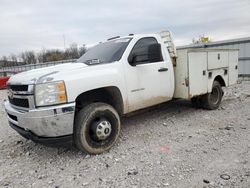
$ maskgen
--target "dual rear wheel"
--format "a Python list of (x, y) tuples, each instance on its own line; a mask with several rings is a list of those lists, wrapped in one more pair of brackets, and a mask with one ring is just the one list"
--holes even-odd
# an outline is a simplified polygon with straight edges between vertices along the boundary
[(211, 110), (217, 109), (220, 106), (223, 95), (223, 91), (221, 86), (219, 82), (218, 81), (214, 81), (212, 88), (212, 92), (204, 95), (203, 96), (193, 97), (191, 100), (192, 105), (197, 108), (203, 108)]

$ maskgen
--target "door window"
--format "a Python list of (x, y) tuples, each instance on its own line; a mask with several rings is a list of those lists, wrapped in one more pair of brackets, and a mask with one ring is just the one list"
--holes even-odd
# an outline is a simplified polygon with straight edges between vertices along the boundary
[(149, 47), (154, 44), (158, 44), (157, 40), (155, 38), (151, 37), (146, 37), (148, 38), (143, 38), (137, 41), (137, 42), (133, 48), (130, 54), (130, 57), (128, 58), (132, 58), (136, 57), (137, 64), (141, 64), (157, 62), (155, 61), (150, 60), (150, 59), (148, 55)]

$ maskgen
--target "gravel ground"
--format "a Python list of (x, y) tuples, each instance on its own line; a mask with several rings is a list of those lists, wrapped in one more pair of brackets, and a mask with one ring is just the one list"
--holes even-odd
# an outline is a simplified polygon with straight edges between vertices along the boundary
[[(122, 120), (122, 133), (118, 144), (108, 152), (101, 155), (91, 156), (84, 154), (73, 148), (49, 148), (32, 142), (23, 138), (8, 126), (6, 115), (2, 106), (0, 108), (0, 187), (78, 187), (203, 187), (250, 187), (250, 81), (245, 81), (225, 90), (225, 95), (221, 106), (218, 110), (210, 111), (199, 109), (193, 109), (188, 101), (179, 100), (170, 102)], [(6, 90), (0, 90), (0, 103), (6, 98)]]

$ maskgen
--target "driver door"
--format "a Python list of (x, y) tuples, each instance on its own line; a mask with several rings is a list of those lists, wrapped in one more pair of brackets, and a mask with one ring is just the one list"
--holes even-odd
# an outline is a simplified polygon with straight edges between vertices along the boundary
[(128, 83), (135, 81), (133, 85), (128, 85), (129, 110), (131, 111), (147, 107), (161, 103), (170, 100), (172, 97), (170, 82), (170, 77), (168, 63), (163, 59), (162, 55), (162, 51), (160, 48), (160, 53), (161, 57), (156, 59), (151, 59), (153, 58), (148, 57), (149, 49), (151, 45), (157, 46), (158, 42), (155, 37), (147, 37), (138, 40), (131, 51), (129, 56), (128, 61), (131, 61), (131, 57), (135, 62), (134, 63), (128, 62), (129, 66), (129, 74), (125, 74), (127, 75), (132, 74), (132, 76), (126, 78)]

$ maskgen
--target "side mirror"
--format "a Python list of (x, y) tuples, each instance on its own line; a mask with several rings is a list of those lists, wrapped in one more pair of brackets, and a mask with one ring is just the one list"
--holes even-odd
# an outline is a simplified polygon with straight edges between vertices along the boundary
[(136, 55), (134, 54), (130, 54), (129, 58), (128, 56), (128, 61), (131, 66), (136, 66)]
[(161, 44), (156, 43), (158, 44), (153, 44), (149, 46), (148, 51), (148, 58), (150, 62), (158, 62), (163, 61), (161, 46)]
[(148, 53), (144, 54), (131, 54), (128, 59), (129, 62), (131, 66), (135, 66), (139, 64), (142, 64), (146, 62), (149, 62), (149, 57)]

